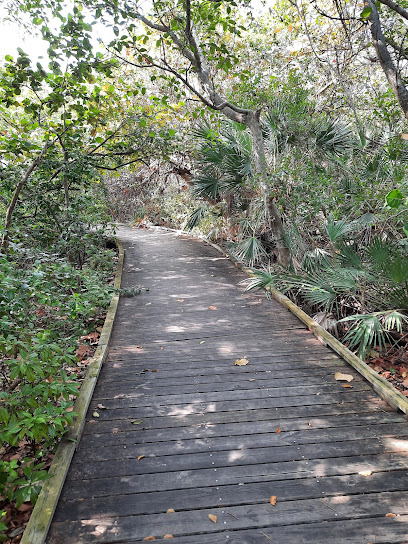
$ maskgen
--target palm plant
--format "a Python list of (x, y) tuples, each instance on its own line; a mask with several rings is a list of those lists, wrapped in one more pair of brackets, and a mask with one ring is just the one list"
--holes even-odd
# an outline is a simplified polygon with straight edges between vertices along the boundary
[(247, 290), (264, 288), (268, 286), (276, 287), (295, 299), (301, 299), (310, 313), (323, 312), (327, 315), (334, 315), (343, 328), (348, 327), (344, 339), (351, 349), (356, 349), (363, 358), (371, 346), (376, 345), (383, 348), (391, 330), (401, 333), (402, 327), (408, 320), (405, 314), (408, 310), (408, 263), (403, 250), (396, 244), (375, 237), (367, 246), (358, 244), (358, 238), (363, 239), (361, 231), (369, 222), (369, 215), (352, 222), (329, 220), (322, 229), (326, 236), (327, 248), (314, 248), (305, 252), (298, 273), (274, 265), (268, 269), (254, 270), (254, 276), (248, 282)]

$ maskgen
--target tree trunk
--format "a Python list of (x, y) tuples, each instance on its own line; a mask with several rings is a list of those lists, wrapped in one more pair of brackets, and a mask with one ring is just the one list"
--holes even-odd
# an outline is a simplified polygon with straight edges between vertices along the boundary
[(408, 91), (403, 81), (399, 72), (392, 59), (387, 47), (384, 35), (382, 31), (379, 15), (375, 2), (371, 0), (367, 0), (366, 4), (371, 8), (371, 12), (369, 19), (371, 22), (371, 32), (373, 40), (373, 44), (382, 69), (384, 72), (391, 88), (397, 98), (401, 108), (406, 118), (408, 119)]
[(267, 182), (268, 172), (263, 137), (260, 122), (260, 111), (248, 113), (246, 123), (252, 134), (253, 148), (253, 156), (255, 171), (258, 176), (263, 196), (271, 230), (275, 238), (278, 252), (278, 259), (281, 264), (288, 266), (290, 262), (290, 253), (285, 242), (285, 227), (281, 215), (272, 195)]
[(6, 212), (4, 227), (4, 231), (2, 239), (0, 245), (0, 252), (3, 252), (7, 249), (9, 236), (9, 229), (11, 225), (12, 215), (16, 206), (18, 199), (23, 188), (26, 183), (35, 169), (39, 166), (42, 161), (47, 150), (50, 144), (47, 142), (44, 146), (40, 154), (32, 163), (26, 172), (24, 176), (18, 183), (14, 192), (10, 203)]

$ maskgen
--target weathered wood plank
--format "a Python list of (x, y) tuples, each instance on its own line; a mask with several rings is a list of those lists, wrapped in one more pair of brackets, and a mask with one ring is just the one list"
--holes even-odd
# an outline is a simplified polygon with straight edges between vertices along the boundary
[[(338, 544), (356, 544), (361, 542), (365, 543), (386, 544), (405, 544), (408, 539), (407, 525), (408, 521), (408, 516), (402, 515), (395, 518), (391, 517), (367, 518), (352, 520), (328, 520), (324, 523), (306, 523), (274, 527), (270, 526), (262, 527), (250, 530), (226, 531), (213, 534), (208, 534), (183, 536), (172, 539), (172, 544), (267, 544), (271, 542), (282, 544), (327, 544), (331, 542)], [(123, 540), (120, 544), (135, 544), (135, 540)]]
[[(391, 493), (356, 495), (349, 496), (347, 501), (335, 497), (282, 502), (274, 508), (269, 504), (260, 504), (229, 507), (228, 511), (218, 508), (182, 512), (135, 516), (121, 518), (120, 527), (114, 517), (102, 520), (97, 518), (71, 522), (55, 523), (53, 529), (55, 535), (64, 535), (66, 544), (78, 544), (71, 536), (74, 532), (87, 542), (105, 543), (110, 542), (119, 542), (125, 539), (142, 539), (150, 535), (161, 538), (166, 534), (183, 535), (206, 533), (218, 533), (222, 530), (238, 530), (263, 527), (273, 524), (275, 526), (333, 520), (337, 517), (353, 519), (370, 518), (374, 516), (385, 516), (391, 509), (395, 514), (406, 515), (408, 507), (405, 493), (397, 491)], [(218, 516), (218, 523), (212, 523), (208, 518), (209, 513)]]
[[(335, 404), (304, 406), (300, 418), (298, 407), (272, 408), (261, 408), (250, 410), (244, 406), (240, 409), (221, 412), (211, 412), (188, 415), (175, 414), (171, 416), (162, 415), (143, 418), (142, 425), (144, 429), (164, 429), (180, 427), (190, 427), (208, 423), (215, 424), (241, 421), (242, 422), (279, 420), (284, 421), (295, 417), (302, 424), (310, 424), (311, 428), (325, 425), (327, 417), (332, 416), (346, 414), (350, 416), (347, 425), (353, 417), (360, 414), (375, 418), (377, 413), (391, 412), (391, 408), (386, 405), (379, 407), (374, 407), (368, 403), (357, 404), (353, 401), (342, 404)], [(98, 422), (109, 421), (112, 426), (118, 420), (138, 420), (139, 415), (139, 408), (119, 409), (111, 409), (108, 402), (104, 409), (99, 409), (97, 405), (92, 408), (89, 417), (91, 417), (94, 410), (99, 414)], [(392, 411), (389, 421), (400, 420), (399, 414)], [(94, 432), (94, 426), (87, 426), (85, 433)], [(341, 426), (341, 421), (335, 426)]]
[[(383, 406), (383, 401), (369, 391), (359, 391), (352, 389), (348, 389), (346, 394), (344, 390), (329, 394), (277, 397), (276, 398), (268, 397), (264, 398), (246, 399), (243, 405), (242, 399), (225, 401), (219, 401), (207, 403), (191, 403), (183, 404), (176, 401), (173, 405), (138, 406), (137, 399), (108, 399), (104, 402), (109, 402), (109, 409), (122, 409), (138, 408), (138, 418), (166, 415), (184, 415), (204, 413), (223, 412), (229, 409), (234, 410), (266, 408), (293, 407), (347, 403), (348, 402), (354, 402), (374, 407)], [(91, 408), (96, 408), (99, 401), (94, 399), (91, 404)]]
[(335, 496), (379, 492), (385, 489), (389, 491), (406, 491), (408, 475), (389, 471), (374, 473), (367, 477), (356, 474), (340, 476), (313, 478), (306, 478), (302, 480), (293, 480), (247, 483), (243, 485), (228, 485), (215, 487), (202, 487), (195, 489), (190, 489), (187, 493), (185, 489), (169, 490), (161, 490), (147, 494), (137, 493), (129, 495), (109, 496), (101, 498), (89, 498), (85, 501), (68, 501), (63, 510), (55, 517), (55, 521), (65, 521), (86, 518), (90, 510), (101, 516), (108, 517), (114, 515), (120, 517), (143, 514), (164, 513), (169, 505), (177, 511), (210, 508), (215, 504), (221, 507), (268, 502), (271, 495), (277, 496), (280, 501), (297, 500)]

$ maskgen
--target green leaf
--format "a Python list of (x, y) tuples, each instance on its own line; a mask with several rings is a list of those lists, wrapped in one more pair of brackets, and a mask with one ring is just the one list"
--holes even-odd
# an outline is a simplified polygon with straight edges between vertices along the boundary
[(403, 199), (403, 194), (397, 189), (393, 189), (386, 197), (386, 202), (388, 206), (394, 209), (398, 208), (402, 203)]
[(405, 234), (407, 237), (408, 239), (408, 223), (407, 223), (403, 225), (403, 230)]
[(361, 13), (360, 16), (363, 19), (367, 19), (370, 15), (372, 11), (372, 8), (368, 6), (366, 6)]
[(171, 129), (170, 128), (168, 132), (169, 134), (169, 135), (173, 137), (173, 135), (174, 137), (176, 133), (175, 130)]

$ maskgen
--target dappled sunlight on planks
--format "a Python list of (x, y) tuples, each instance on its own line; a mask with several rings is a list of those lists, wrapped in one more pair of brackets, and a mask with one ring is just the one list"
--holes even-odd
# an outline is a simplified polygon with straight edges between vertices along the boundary
[(392, 438), (384, 438), (384, 443), (385, 447), (391, 451), (398, 451), (408, 456), (408, 439), (394, 438), (390, 437)]

